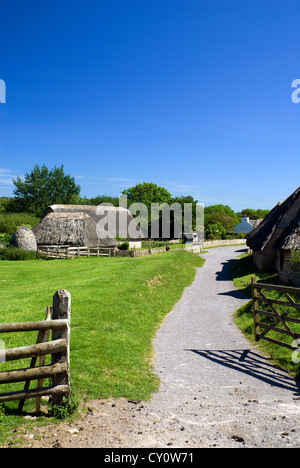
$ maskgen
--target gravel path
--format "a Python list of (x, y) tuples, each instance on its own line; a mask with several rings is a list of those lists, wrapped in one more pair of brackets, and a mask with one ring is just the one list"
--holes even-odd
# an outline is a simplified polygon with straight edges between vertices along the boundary
[(185, 290), (183, 297), (166, 319), (154, 341), (156, 353), (155, 368), (161, 379), (160, 392), (154, 395), (150, 403), (129, 402), (125, 400), (93, 401), (88, 404), (88, 411), (82, 419), (75, 424), (64, 423), (58, 428), (40, 430), (41, 440), (36, 441), (33, 434), (27, 434), (28, 446), (37, 447), (116, 447), (130, 448), (143, 447), (156, 448), (235, 447), (300, 447), (300, 412), (299, 385), (285, 372), (275, 367), (252, 347), (235, 325), (232, 318), (234, 311), (247, 301), (232, 283), (229, 270), (231, 262), (242, 253), (242, 247), (224, 247), (210, 250), (205, 256), (206, 262), (203, 268), (198, 269), (194, 283)]

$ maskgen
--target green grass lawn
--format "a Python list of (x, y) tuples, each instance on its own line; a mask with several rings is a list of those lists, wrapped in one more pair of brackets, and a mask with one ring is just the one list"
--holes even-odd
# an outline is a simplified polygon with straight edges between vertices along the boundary
[[(280, 284), (277, 274), (273, 273), (262, 273), (257, 271), (253, 263), (251, 255), (244, 255), (233, 264), (231, 271), (234, 283), (237, 288), (243, 291), (245, 295), (251, 299), (252, 295), (251, 286), (251, 280), (252, 276), (256, 276), (258, 282), (277, 285)], [(289, 371), (295, 378), (300, 378), (300, 368), (299, 364), (293, 362), (292, 357), (293, 351), (266, 341), (261, 340), (256, 344), (262, 352), (269, 356), (275, 364)], [(251, 342), (255, 344), (254, 335), (254, 320), (253, 316), (252, 299), (245, 305), (238, 309), (235, 315), (235, 320), (238, 326)], [(293, 340), (289, 337), (273, 331), (267, 334), (272, 338), (291, 344)], [(281, 293), (276, 291), (264, 291), (265, 295), (270, 298), (283, 300), (287, 301), (286, 297)], [(295, 332), (300, 333), (300, 325), (294, 324), (289, 325)], [(269, 317), (260, 317), (260, 321), (271, 323)], [(280, 306), (276, 306), (277, 310), (281, 313), (287, 308)], [(299, 318), (299, 312), (293, 311), (289, 315)], [(266, 308), (268, 311), (268, 305), (260, 304), (260, 309)], [(299, 303), (300, 301), (300, 296), (294, 296), (294, 300)], [(283, 325), (277, 324), (279, 328)]]
[[(71, 293), (72, 299), (71, 334), (71, 372), (72, 392), (78, 399), (89, 398), (125, 397), (129, 399), (147, 400), (159, 387), (159, 379), (154, 373), (152, 340), (164, 318), (181, 298), (184, 288), (192, 283), (197, 267), (201, 267), (205, 261), (197, 255), (183, 251), (173, 251), (140, 258), (85, 258), (69, 260), (41, 260), (17, 262), (0, 261), (0, 291), (1, 295), (0, 312), (0, 323), (13, 322), (36, 321), (45, 319), (46, 305), (52, 305), (53, 294), (59, 289), (66, 289)], [(6, 348), (17, 347), (35, 343), (37, 333), (18, 334), (1, 336)], [(29, 362), (28, 361), (0, 364), (0, 370), (27, 367)], [(25, 384), (16, 384), (12, 386), (1, 386), (1, 392), (18, 390)], [(17, 407), (18, 402), (7, 403), (6, 407), (12, 409)], [(32, 406), (34, 402), (26, 401), (24, 410)], [(5, 418), (7, 425), (9, 420)]]

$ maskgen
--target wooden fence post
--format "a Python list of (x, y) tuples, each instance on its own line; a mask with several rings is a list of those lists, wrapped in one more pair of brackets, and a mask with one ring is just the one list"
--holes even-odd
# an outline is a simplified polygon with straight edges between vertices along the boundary
[[(66, 339), (67, 343), (67, 351), (64, 353), (60, 353), (52, 355), (52, 364), (67, 364), (68, 368), (67, 374), (55, 375), (53, 379), (53, 385), (68, 385), (70, 389), (70, 371), (69, 367), (70, 357), (70, 329), (71, 307), (71, 296), (69, 292), (65, 290), (58, 290), (55, 294), (53, 298), (53, 320), (58, 320), (63, 319), (68, 321), (68, 326), (66, 330), (53, 330), (52, 335), (52, 340)], [(53, 405), (60, 405), (62, 401), (62, 395), (53, 395), (52, 401)]]
[(255, 341), (258, 342), (259, 340), (259, 330), (260, 332), (259, 323), (258, 302), (257, 298), (258, 296), (257, 292), (257, 288), (255, 286), (256, 281), (256, 277), (254, 275), (251, 280), (252, 284), (252, 294), (253, 304), (254, 324), (254, 329)]

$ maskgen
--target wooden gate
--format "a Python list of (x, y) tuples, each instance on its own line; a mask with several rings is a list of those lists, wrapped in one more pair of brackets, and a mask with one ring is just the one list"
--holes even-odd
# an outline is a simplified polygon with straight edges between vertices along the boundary
[[(287, 287), (283, 286), (258, 283), (256, 277), (252, 277), (252, 293), (253, 305), (255, 341), (263, 340), (268, 341), (292, 350), (299, 350), (300, 342), (300, 327), (294, 330), (292, 324), (296, 325), (300, 325), (300, 303), (295, 300), (295, 296), (300, 298), (300, 288)], [(271, 331), (292, 337), (292, 343), (285, 342), (266, 335)], [(281, 293), (282, 297), (278, 299), (267, 297), (266, 291), (277, 291)], [(267, 317), (264, 322), (259, 317)]]
[[(58, 290), (53, 298), (53, 307), (47, 307), (47, 313), (44, 321), (19, 323), (8, 323), (0, 325), (0, 334), (21, 332), (38, 331), (38, 335), (36, 344), (19, 348), (7, 349), (3, 349), (1, 362), (5, 362), (14, 361), (22, 359), (31, 358), (30, 368), (0, 372), (0, 385), (7, 384), (25, 382), (24, 389), (20, 391), (5, 393), (0, 393), (0, 403), (10, 401), (20, 400), (19, 407), (19, 411), (22, 411), (25, 400), (31, 398), (36, 398), (36, 411), (39, 412), (40, 408), (40, 397), (52, 395), (52, 404), (57, 405), (61, 404), (62, 396), (70, 394), (70, 330), (71, 296), (66, 290)], [(52, 385), (48, 387), (43, 387), (43, 383), (46, 378), (52, 379)], [(45, 356), (51, 353), (51, 364), (45, 367)], [(37, 380), (37, 388), (33, 389), (29, 389), (31, 380)], [(51, 330), (53, 340), (49, 341)], [(39, 367), (36, 366), (39, 357)]]

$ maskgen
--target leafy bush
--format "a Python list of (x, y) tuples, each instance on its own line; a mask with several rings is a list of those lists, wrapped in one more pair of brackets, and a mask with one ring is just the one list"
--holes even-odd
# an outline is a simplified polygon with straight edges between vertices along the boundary
[(21, 249), (13, 248), (15, 247), (11, 247), (7, 248), (4, 248), (0, 249), (0, 260), (16, 261), (33, 260), (38, 259), (40, 255), (36, 252), (32, 252)]
[(209, 224), (205, 226), (205, 235), (206, 239), (210, 240), (221, 239), (225, 239), (226, 235), (226, 230), (222, 225), (221, 223), (218, 223), (214, 224)]
[(300, 263), (300, 250), (296, 250), (296, 249), (291, 251), (291, 262), (294, 263)]
[(127, 241), (123, 243), (119, 245), (118, 244), (118, 249), (121, 250), (129, 250), (129, 242)]
[(297, 250), (292, 250), (291, 253), (291, 272), (293, 276), (294, 274), (295, 279), (298, 278), (300, 278), (300, 251), (299, 249)]
[(7, 246), (10, 245), (11, 239), (12, 236), (9, 234), (7, 234), (3, 233), (5, 234), (0, 234), (0, 244), (3, 244)]
[(38, 224), (40, 220), (34, 216), (26, 213), (7, 213), (9, 214), (0, 213), (0, 232), (3, 233), (12, 235), (18, 227), (23, 226), (27, 226), (31, 228)]

